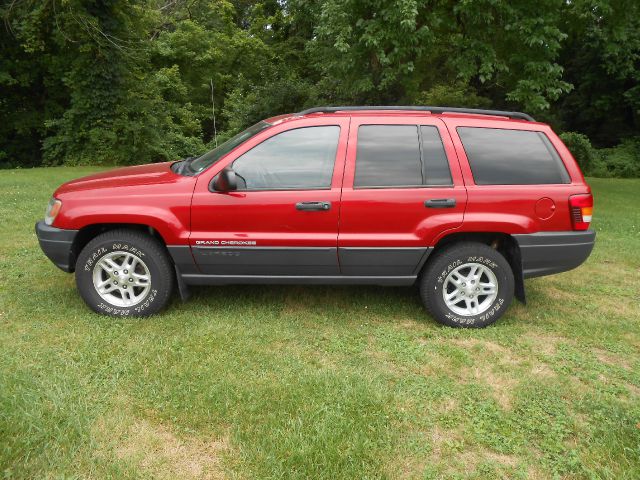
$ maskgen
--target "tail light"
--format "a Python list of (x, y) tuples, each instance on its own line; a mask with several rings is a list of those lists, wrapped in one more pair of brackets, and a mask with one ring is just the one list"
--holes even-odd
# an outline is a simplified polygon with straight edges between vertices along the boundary
[(581, 194), (579, 195), (573, 195), (569, 197), (569, 203), (573, 226), (574, 230), (587, 230), (592, 219), (593, 207), (593, 196), (590, 194)]

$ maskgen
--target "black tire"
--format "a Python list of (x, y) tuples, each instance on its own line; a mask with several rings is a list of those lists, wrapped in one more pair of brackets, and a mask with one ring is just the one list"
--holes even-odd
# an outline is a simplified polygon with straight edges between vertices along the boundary
[[(131, 316), (140, 317), (152, 315), (161, 310), (168, 302), (174, 287), (175, 272), (164, 246), (157, 240), (149, 235), (138, 231), (125, 229), (116, 229), (100, 234), (89, 242), (83, 249), (77, 259), (75, 275), (77, 287), (84, 301), (95, 312), (111, 316)], [(118, 272), (95, 271), (98, 261), (107, 259), (110, 254), (115, 255), (114, 260), (126, 257), (136, 261), (137, 269), (142, 269), (143, 274), (150, 278), (148, 285), (139, 287), (125, 282), (127, 280), (138, 283), (138, 279), (131, 279), (135, 275), (129, 274), (129, 278), (124, 278), (126, 270)], [(117, 305), (102, 297), (94, 285), (94, 275), (100, 275), (105, 279), (109, 279), (111, 273), (119, 273), (122, 277), (118, 292), (112, 293), (111, 298), (120, 295), (123, 299), (127, 292), (121, 289), (129, 287), (128, 292), (136, 291), (140, 298), (133, 302), (127, 298), (131, 305)], [(117, 252), (122, 252), (123, 256), (119, 257)]]
[[(503, 315), (513, 299), (514, 289), (514, 278), (512, 270), (509, 264), (502, 254), (485, 244), (473, 242), (460, 242), (447, 247), (435, 253), (429, 260), (420, 280), (420, 294), (424, 305), (427, 310), (438, 322), (451, 327), (482, 328), (494, 323)], [(447, 281), (451, 272), (462, 266), (460, 272), (467, 276), (471, 269), (463, 266), (469, 264), (479, 264), (492, 272), (497, 282), (497, 293), (492, 302), (491, 295), (483, 295), (473, 291), (468, 294), (477, 296), (476, 301), (486, 303), (486, 308), (482, 308), (478, 314), (472, 314), (464, 315), (451, 309), (445, 302), (443, 295), (443, 289), (448, 288), (447, 293), (453, 292), (467, 283), (459, 283), (459, 288), (452, 284), (453, 279)], [(466, 300), (463, 296), (459, 303), (451, 308), (465, 309)], [(485, 273), (482, 278), (486, 280), (489, 274)]]

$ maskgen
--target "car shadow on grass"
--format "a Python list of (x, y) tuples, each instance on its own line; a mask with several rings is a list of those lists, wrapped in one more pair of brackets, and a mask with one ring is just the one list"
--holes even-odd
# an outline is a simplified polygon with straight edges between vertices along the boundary
[(235, 308), (238, 314), (264, 313), (265, 309), (273, 314), (298, 317), (321, 317), (341, 322), (369, 320), (384, 321), (397, 321), (399, 318), (421, 322), (434, 322), (422, 306), (417, 287), (345, 286), (257, 285), (236, 285), (212, 287), (189, 287), (193, 296), (183, 304), (177, 296), (167, 311), (186, 310), (196, 312), (201, 310)]

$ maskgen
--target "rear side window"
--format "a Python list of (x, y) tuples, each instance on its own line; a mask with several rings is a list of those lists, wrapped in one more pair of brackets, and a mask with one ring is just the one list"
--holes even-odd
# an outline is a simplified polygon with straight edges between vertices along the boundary
[(438, 185), (448, 185), (452, 184), (452, 180), (448, 162), (440, 134), (436, 126), (421, 126), (421, 135), (422, 157), (424, 165), (424, 184), (433, 186)]
[(422, 184), (422, 173), (417, 125), (364, 125), (359, 127), (358, 134), (357, 153), (354, 186), (358, 187), (395, 186), (413, 186)]
[(437, 127), (431, 126), (403, 125), (361, 125), (358, 131), (357, 149), (354, 184), (354, 188), (389, 187), (405, 187), (431, 185), (451, 185), (452, 182), (445, 150)]
[(320, 126), (289, 130), (269, 138), (241, 156), (232, 165), (238, 179), (239, 188), (249, 190), (325, 189), (330, 187), (332, 178), (337, 149), (340, 127), (336, 126)]
[(463, 144), (476, 184), (481, 185), (551, 184), (570, 183), (570, 178), (558, 154), (545, 134), (540, 132), (516, 130), (469, 127), (458, 127), (457, 130)]

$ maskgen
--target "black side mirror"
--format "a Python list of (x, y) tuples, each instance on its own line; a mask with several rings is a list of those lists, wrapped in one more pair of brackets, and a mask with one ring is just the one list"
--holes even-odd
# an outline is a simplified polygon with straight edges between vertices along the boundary
[(237, 190), (237, 181), (235, 173), (231, 167), (225, 167), (213, 180), (213, 190), (220, 192), (225, 192)]

